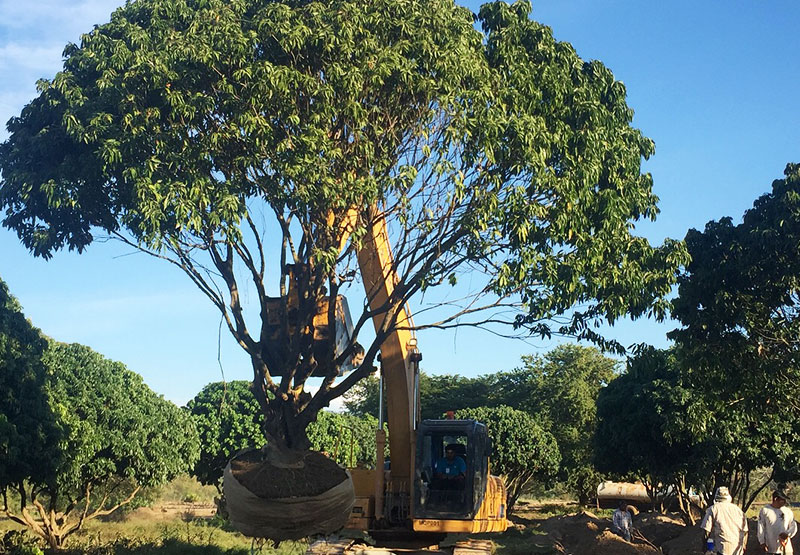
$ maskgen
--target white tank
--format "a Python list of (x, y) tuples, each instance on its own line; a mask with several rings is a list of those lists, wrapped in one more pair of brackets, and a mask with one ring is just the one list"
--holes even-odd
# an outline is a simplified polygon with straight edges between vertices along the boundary
[(634, 483), (605, 481), (598, 485), (597, 490), (597, 506), (603, 508), (608, 508), (617, 507), (621, 500), (626, 500), (629, 504), (644, 507), (650, 505), (651, 501), (643, 484), (639, 482)]

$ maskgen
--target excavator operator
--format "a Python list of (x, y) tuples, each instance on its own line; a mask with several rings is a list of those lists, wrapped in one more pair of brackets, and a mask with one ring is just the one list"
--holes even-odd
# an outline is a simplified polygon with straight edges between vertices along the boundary
[(445, 457), (439, 459), (436, 463), (434, 471), (434, 479), (431, 485), (431, 489), (446, 490), (463, 490), (466, 470), (466, 464), (463, 458), (456, 456), (456, 447), (453, 445), (448, 445), (445, 449)]

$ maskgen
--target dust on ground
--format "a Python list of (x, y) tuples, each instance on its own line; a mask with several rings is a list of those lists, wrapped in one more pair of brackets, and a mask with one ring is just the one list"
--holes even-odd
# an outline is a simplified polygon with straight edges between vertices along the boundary
[[(517, 528), (533, 529), (540, 533), (536, 542), (547, 544), (559, 554), (570, 555), (702, 555), (703, 534), (698, 525), (688, 527), (677, 515), (645, 512), (633, 516), (634, 535), (630, 543), (610, 531), (611, 519), (599, 516), (589, 511), (582, 511), (567, 515), (544, 518), (535, 505), (523, 504), (511, 518)], [(756, 536), (756, 520), (750, 519), (747, 553), (757, 553), (759, 548)]]

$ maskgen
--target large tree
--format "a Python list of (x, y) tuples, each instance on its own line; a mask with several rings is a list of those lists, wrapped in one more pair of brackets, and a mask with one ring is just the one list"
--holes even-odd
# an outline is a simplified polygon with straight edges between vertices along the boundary
[(39, 330), (26, 319), (16, 298), (11, 295), (5, 283), (0, 279), (0, 489), (3, 495), (3, 510), (8, 511), (8, 490), (23, 484), (24, 480), (45, 483), (53, 470), (53, 465), (58, 455), (57, 429), (54, 415), (49, 405), (44, 391), (47, 373), (42, 357), (48, 343)]
[(602, 465), (609, 470), (633, 472), (684, 487), (693, 486), (710, 498), (715, 486), (728, 485), (736, 501), (746, 509), (771, 480), (794, 479), (800, 470), (800, 420), (794, 384), (800, 379), (798, 301), (800, 270), (796, 254), (800, 245), (800, 168), (792, 163), (786, 167), (784, 179), (774, 181), (770, 192), (759, 197), (737, 225), (728, 217), (709, 222), (703, 231), (690, 230), (685, 237), (691, 260), (682, 273), (673, 313), (682, 326), (670, 334), (678, 346), (670, 352), (644, 352), (632, 360), (627, 373), (610, 384), (597, 400), (601, 426), (597, 433)]
[[(507, 325), (506, 335), (562, 333), (600, 340), (593, 325), (625, 314), (661, 316), (684, 248), (672, 240), (657, 248), (632, 233), (635, 221), (658, 214), (650, 175), (641, 173), (641, 162), (653, 153), (653, 143), (632, 126), (623, 86), (601, 62), (583, 62), (569, 44), (553, 40), (550, 29), (530, 19), (529, 1), (488, 3), (475, 15), (447, 0), (326, 0), (143, 0), (129, 3), (65, 50), (64, 70), (39, 84), (40, 95), (7, 124), (10, 136), (0, 148), (0, 207), (5, 208), (5, 222), (35, 255), (48, 257), (62, 247), (81, 251), (103, 232), (177, 265), (208, 296), (253, 364), (253, 390), (265, 416), (265, 432), (277, 447), (308, 447), (305, 429), (319, 411), (371, 372), (382, 342), (398, 328)], [(336, 349), (320, 336), (337, 337), (334, 303), (328, 303), (328, 330), (313, 325), (325, 297), (345, 293), (358, 276), (355, 254), (369, 244), (385, 220), (394, 254), (391, 294), (356, 315), (351, 339)], [(428, 304), (442, 308), (408, 322), (399, 308), (424, 290)], [(376, 332), (349, 376), (337, 378), (358, 353), (362, 328), (375, 318)], [(305, 386), (312, 375), (324, 379), (313, 396)], [(242, 302), (246, 288), (257, 302), (251, 311)], [(451, 288), (467, 272), (471, 286)]]
[(596, 403), (597, 424), (594, 436), (594, 462), (599, 470), (621, 477), (633, 476), (644, 483), (655, 507), (664, 508), (664, 492), (668, 485), (677, 495), (684, 517), (691, 520), (689, 489), (700, 487), (707, 491), (714, 479), (710, 470), (714, 462), (725, 456), (717, 444), (710, 443), (714, 432), (705, 435), (698, 425), (697, 413), (704, 410), (704, 398), (690, 387), (674, 350), (658, 350), (650, 347), (643, 349), (628, 361), (626, 371), (600, 391)]
[(596, 437), (596, 462), (601, 470), (622, 475), (635, 475), (646, 484), (655, 502), (659, 484), (668, 485), (678, 494), (685, 517), (691, 519), (690, 505), (698, 500), (689, 496), (690, 489), (700, 494), (701, 502), (710, 502), (717, 486), (723, 485), (729, 488), (734, 499), (745, 511), (771, 482), (796, 476), (800, 429), (800, 420), (793, 411), (760, 412), (752, 409), (765, 401), (754, 392), (753, 400), (729, 396), (725, 386), (710, 387), (697, 382), (696, 357), (679, 347), (664, 351), (646, 349), (630, 360), (627, 371), (602, 391), (598, 399), (598, 425)]
[[(131, 501), (141, 488), (162, 484), (190, 468), (197, 456), (198, 447), (197, 434), (187, 415), (173, 404), (152, 392), (137, 374), (82, 345), (50, 342), (41, 359), (46, 371), (40, 390), (41, 411), (34, 414), (29, 406), (28, 418), (38, 416), (45, 422), (50, 422), (47, 436), (30, 429), (25, 436), (26, 452), (12, 458), (12, 472), (3, 477), (4, 513), (12, 520), (28, 527), (54, 547), (61, 547), (66, 538), (80, 529), (87, 520), (107, 515)], [(18, 506), (10, 506), (6, 497), (10, 490), (16, 495)], [(5, 393), (23, 398), (24, 388)]]

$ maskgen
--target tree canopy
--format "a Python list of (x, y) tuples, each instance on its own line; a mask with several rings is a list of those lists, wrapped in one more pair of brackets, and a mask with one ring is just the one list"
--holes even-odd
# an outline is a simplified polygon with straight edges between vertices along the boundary
[[(138, 375), (82, 345), (51, 342), (40, 359), (46, 370), (38, 391), (44, 403), (26, 406), (26, 419), (38, 417), (48, 424), (46, 436), (30, 429), (22, 439), (27, 443), (26, 458), (13, 457), (13, 473), (3, 477), (2, 490), (5, 501), (11, 489), (19, 499), (19, 507), (4, 506), (5, 514), (47, 540), (52, 547), (60, 547), (64, 539), (81, 528), (86, 520), (108, 514), (132, 500), (140, 488), (162, 484), (190, 468), (197, 456), (198, 446), (197, 435), (191, 421), (179, 408), (152, 392)], [(13, 389), (3, 393), (10, 397), (20, 397), (25, 390)]]
[(733, 395), (757, 391), (765, 403), (795, 409), (800, 408), (794, 392), (794, 385), (800, 375), (800, 361), (797, 348), (800, 343), (800, 322), (798, 318), (800, 271), (800, 262), (795, 254), (800, 243), (800, 166), (790, 163), (785, 170), (785, 178), (773, 182), (772, 191), (759, 197), (737, 226), (728, 218), (709, 222), (703, 232), (692, 229), (686, 234), (686, 243), (693, 259), (680, 276), (679, 294), (674, 303), (674, 315), (683, 325), (670, 336), (691, 351), (697, 380), (703, 380), (703, 385), (715, 389), (723, 388)]
[[(26, 319), (16, 298), (10, 293), (6, 284), (0, 278), (0, 488), (3, 492), (26, 479), (44, 484), (49, 478), (58, 453), (57, 442), (43, 440), (56, 437), (55, 418), (47, 401), (44, 391), (47, 375), (42, 359), (47, 343), (41, 332)], [(37, 464), (31, 463), (41, 458)]]
[[(397, 328), (412, 325), (399, 317), (401, 306), (421, 293), (445, 311), (427, 320), (417, 313), (414, 328), (507, 324), (508, 335), (561, 333), (606, 343), (593, 326), (626, 314), (663, 316), (677, 267), (686, 259), (682, 244), (669, 240), (656, 249), (632, 231), (637, 220), (658, 214), (651, 178), (640, 166), (654, 151), (653, 143), (634, 127), (624, 87), (600, 61), (584, 62), (569, 44), (555, 41), (549, 28), (532, 20), (528, 1), (487, 3), (476, 16), (448, 0), (403, 1), (143, 0), (129, 3), (64, 50), (64, 70), (39, 84), (39, 95), (8, 123), (9, 139), (0, 146), (0, 208), (5, 210), (4, 222), (35, 255), (48, 257), (61, 248), (84, 250), (99, 233), (107, 233), (178, 266), (209, 297), (252, 362), (255, 395), (266, 417), (265, 433), (284, 446), (308, 447), (305, 429), (317, 412), (371, 372), (381, 343)], [(347, 346), (318, 348), (314, 322), (322, 300), (345, 292), (357, 280), (356, 255), (385, 220), (394, 254), (395, 288), (379, 308), (364, 302)], [(377, 332), (356, 370), (339, 381), (339, 373), (357, 352), (360, 330), (374, 318)], [(438, 303), (433, 290), (452, 287), (466, 273), (473, 285)], [(312, 374), (324, 380), (313, 397), (304, 387)], [(252, 291), (255, 307), (245, 305), (243, 291)]]
[(711, 458), (714, 485), (729, 483), (739, 492), (742, 505), (750, 505), (756, 492), (767, 484), (751, 484), (750, 477), (756, 468), (772, 469), (775, 478), (784, 480), (799, 475), (800, 425), (795, 385), (800, 377), (800, 361), (797, 348), (800, 343), (800, 323), (798, 319), (800, 267), (796, 254), (800, 241), (800, 165), (787, 164), (783, 178), (773, 181), (771, 191), (758, 198), (736, 226), (730, 217), (709, 222), (703, 231), (691, 230), (686, 234), (686, 244), (692, 259), (681, 274), (673, 313), (682, 326), (670, 334), (680, 348), (686, 382), (693, 388), (694, 396), (703, 400), (703, 410), (697, 410), (697, 426), (713, 440), (718, 458)]
[(596, 423), (596, 404), (600, 390), (616, 377), (617, 360), (604, 356), (597, 348), (568, 344), (556, 347), (542, 356), (524, 356), (522, 367), (510, 372), (501, 372), (494, 375), (490, 389), (497, 404), (507, 404), (535, 416), (546, 430), (553, 434), (557, 442), (562, 456), (559, 476), (577, 496), (581, 504), (586, 504), (595, 491), (601, 478), (594, 468), (593, 441)]

